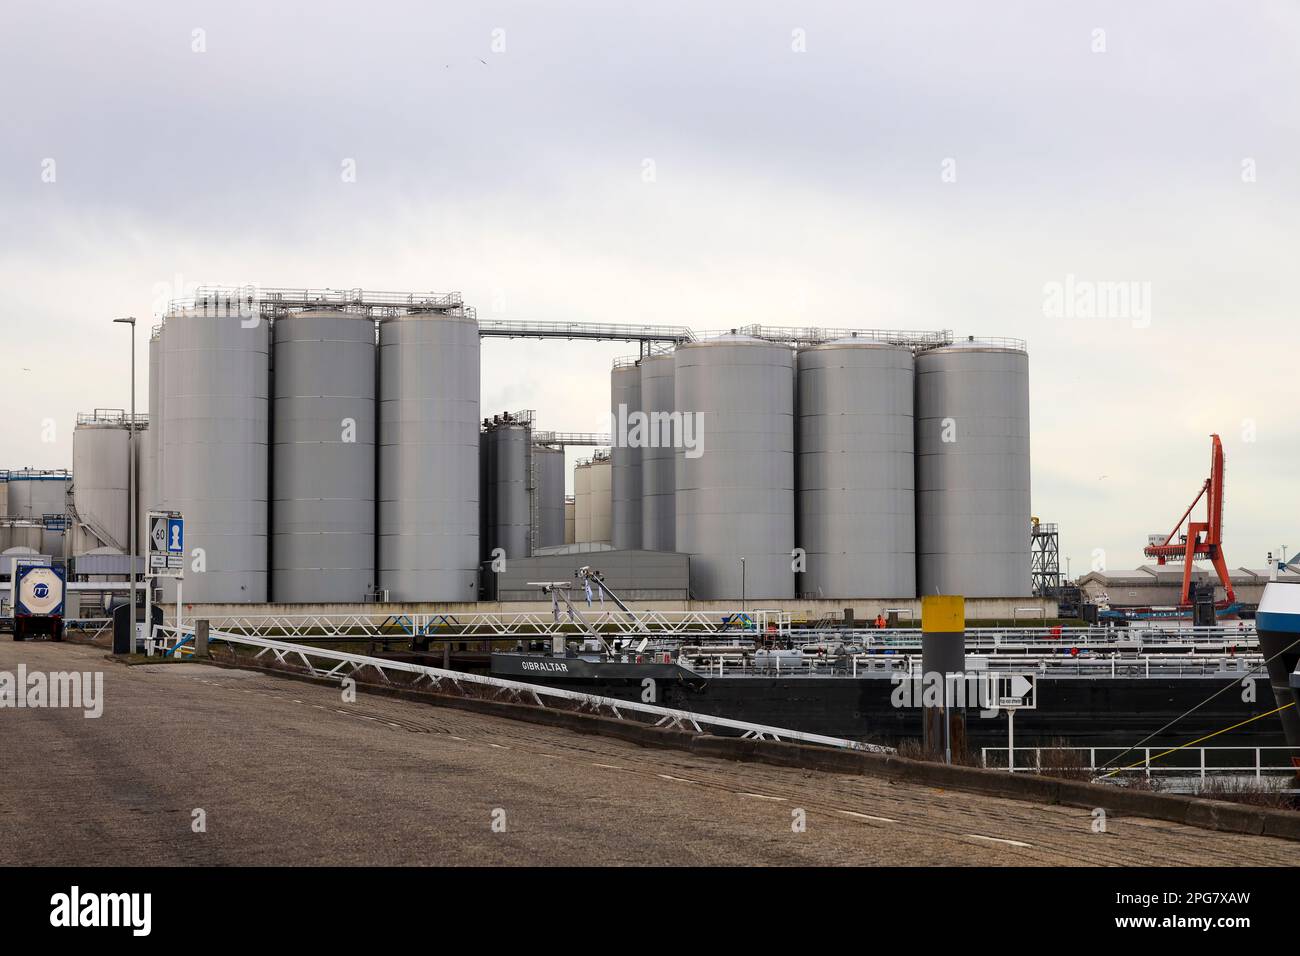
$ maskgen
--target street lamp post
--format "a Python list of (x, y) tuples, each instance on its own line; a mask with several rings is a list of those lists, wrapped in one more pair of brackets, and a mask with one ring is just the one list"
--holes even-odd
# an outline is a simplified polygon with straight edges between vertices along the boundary
[(130, 369), (130, 418), (128, 422), (128, 497), (130, 567), (129, 580), (130, 625), (129, 650), (134, 653), (138, 631), (137, 604), (138, 537), (136, 454), (135, 367), (135, 317), (114, 318), (113, 323), (128, 324), (131, 328)]

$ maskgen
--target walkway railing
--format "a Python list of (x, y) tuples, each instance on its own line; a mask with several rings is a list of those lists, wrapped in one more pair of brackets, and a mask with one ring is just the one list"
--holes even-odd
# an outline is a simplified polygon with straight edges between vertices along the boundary
[[(341, 680), (369, 667), (387, 683), (397, 674), (414, 675), (413, 687), (426, 683), (438, 692), (452, 689), (461, 692), (470, 687), (488, 690), (496, 697), (515, 702), (527, 701), (542, 707), (561, 701), (595, 711), (606, 710), (621, 720), (631, 715), (665, 729), (692, 730), (701, 734), (705, 727), (724, 730), (745, 738), (796, 741), (847, 749), (886, 753), (893, 752), (892, 748), (710, 715), (483, 675), (459, 672), (417, 664), (209, 629), (208, 641), (256, 650), (252, 659), (301, 668), (314, 676)], [(173, 653), (177, 647), (190, 644), (194, 637), (193, 625), (154, 627), (151, 642), (165, 654)]]
[[(1043, 772), (1043, 754), (1051, 754), (1049, 770), (1064, 765), (1094, 773), (1109, 772), (1117, 768), (1106, 763), (1124, 755), (1115, 765), (1141, 764), (1126, 772), (1151, 777), (1196, 778), (1202, 781), (1214, 776), (1249, 776), (1259, 780), (1269, 777), (1289, 777), (1296, 772), (1290, 761), (1296, 749), (1284, 746), (1213, 746), (1187, 747), (1162, 757), (1168, 747), (1149, 747), (1132, 749), (1121, 747), (1018, 747), (1014, 749), (1014, 772)], [(993, 769), (1007, 769), (1008, 747), (982, 747), (980, 765)], [(1078, 755), (1074, 763), (1059, 760), (1062, 754)], [(1160, 763), (1152, 764), (1153, 756), (1160, 757)]]

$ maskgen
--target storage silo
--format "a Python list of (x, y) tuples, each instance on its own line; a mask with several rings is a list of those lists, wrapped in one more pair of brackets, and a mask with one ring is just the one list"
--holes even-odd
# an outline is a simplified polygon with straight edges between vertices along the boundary
[(593, 457), (590, 468), (590, 488), (591, 542), (609, 544), (611, 540), (612, 528), (612, 476), (611, 459), (607, 456)]
[(671, 551), (675, 550), (675, 455), (672, 443), (672, 426), (665, 427), (675, 409), (674, 380), (674, 357), (671, 352), (644, 357), (640, 363), (640, 384), (641, 406), (646, 415), (646, 442), (641, 455), (642, 492), (641, 503), (642, 536), (641, 545), (646, 550)]
[(43, 554), (42, 548), (44, 533), (44, 528), (42, 524), (25, 519), (12, 522), (9, 527), (8, 546), (6, 550), (17, 549), (23, 553), (36, 554)]
[(7, 470), (0, 471), (0, 518), (9, 515), (9, 501), (8, 490), (9, 474)]
[(506, 560), (529, 557), (531, 553), (532, 452), (531, 429), (523, 422), (504, 420), (495, 423), (487, 433), (490, 445), (489, 457), (491, 472), (489, 491), (492, 497), (490, 510), (490, 549), (503, 549)]
[[(269, 322), (212, 306), (175, 311), (167, 316), (159, 347), (162, 415), (161, 456), (163, 460), (161, 496), (166, 507), (180, 512), (185, 520), (185, 563), (183, 592), (186, 602), (265, 602), (268, 596), (267, 563), (268, 553)], [(160, 578), (165, 601), (175, 599), (175, 579)], [(201, 552), (203, 571), (197, 569)]]
[(413, 312), (381, 319), (379, 335), (380, 364), (378, 558), (379, 583), (394, 601), (471, 601), (476, 598), (479, 545), (479, 340), (477, 322), (471, 317), (431, 312)]
[(573, 496), (566, 496), (564, 502), (564, 544), (574, 544), (576, 535), (575, 528), (576, 519), (575, 510), (575, 500)]
[(676, 550), (690, 554), (690, 588), (693, 599), (712, 600), (794, 598), (795, 584), (791, 553), (794, 546), (794, 359), (791, 347), (735, 334), (680, 345), (675, 353), (675, 408), (682, 414), (682, 447), (677, 447), (675, 476)]
[(130, 524), (129, 493), (131, 440), (127, 423), (121, 414), (109, 415), (97, 413), (79, 415), (73, 433), (73, 495), (79, 524), (73, 539), (74, 556), (105, 546), (125, 555), (130, 550)]
[(916, 414), (918, 591), (922, 594), (954, 594), (969, 597), (1013, 597), (1030, 595), (1030, 469), (1028, 355), (1021, 347), (972, 340), (920, 353), (916, 360)]
[(857, 338), (847, 338), (801, 350), (798, 354), (798, 544), (807, 554), (800, 592), (813, 598), (916, 597), (915, 559), (914, 358), (910, 349)]
[(284, 313), (273, 322), (273, 415), (271, 535), (271, 599), (283, 603), (362, 601), (375, 585), (375, 498), (376, 352), (374, 320), (370, 316), (335, 309)]
[(158, 509), (157, 479), (158, 461), (158, 437), (161, 427), (158, 394), (159, 354), (158, 329), (151, 333), (148, 348), (148, 407), (149, 423), (147, 429), (140, 433), (141, 443), (139, 459), (138, 486), (138, 522), (137, 533), (141, 555), (147, 553), (147, 516), (149, 511)]
[(40, 553), (55, 558), (62, 558), (65, 554), (65, 530), (49, 527), (43, 527), (41, 535)]
[(33, 483), (26, 471), (14, 470), (8, 482), (7, 505), (11, 516), (19, 518), (30, 519), (32, 515), (32, 496), (31, 491)]
[(535, 496), (536, 512), (536, 538), (538, 547), (551, 547), (565, 544), (565, 455), (563, 449), (534, 444), (532, 451), (534, 465), (533, 469), (538, 478)]
[(575, 489), (574, 502), (574, 543), (587, 543), (592, 541), (591, 486), (591, 461), (582, 461), (577, 464), (574, 471), (574, 485)]
[(643, 429), (634, 430), (641, 408), (641, 369), (634, 363), (615, 364), (611, 374), (611, 432), (613, 443), (610, 454), (611, 484), (611, 545), (617, 549), (640, 549), (642, 545), (642, 485), (641, 466)]
[(11, 472), (8, 484), (8, 506), (13, 516), (39, 520), (45, 515), (62, 515), (67, 512), (66, 492), (71, 480), (67, 470), (47, 470), (27, 468)]

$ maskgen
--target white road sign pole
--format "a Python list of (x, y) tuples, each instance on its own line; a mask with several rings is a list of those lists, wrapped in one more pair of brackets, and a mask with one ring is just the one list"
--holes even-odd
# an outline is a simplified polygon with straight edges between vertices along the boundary
[(1009, 772), (1014, 773), (1014, 718), (1017, 708), (1010, 708), (1008, 711), (1008, 768)]

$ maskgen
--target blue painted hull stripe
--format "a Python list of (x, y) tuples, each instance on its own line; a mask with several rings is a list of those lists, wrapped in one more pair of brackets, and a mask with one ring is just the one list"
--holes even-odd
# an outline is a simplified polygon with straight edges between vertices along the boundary
[(1257, 630), (1284, 633), (1300, 633), (1300, 613), (1258, 612), (1256, 618)]

